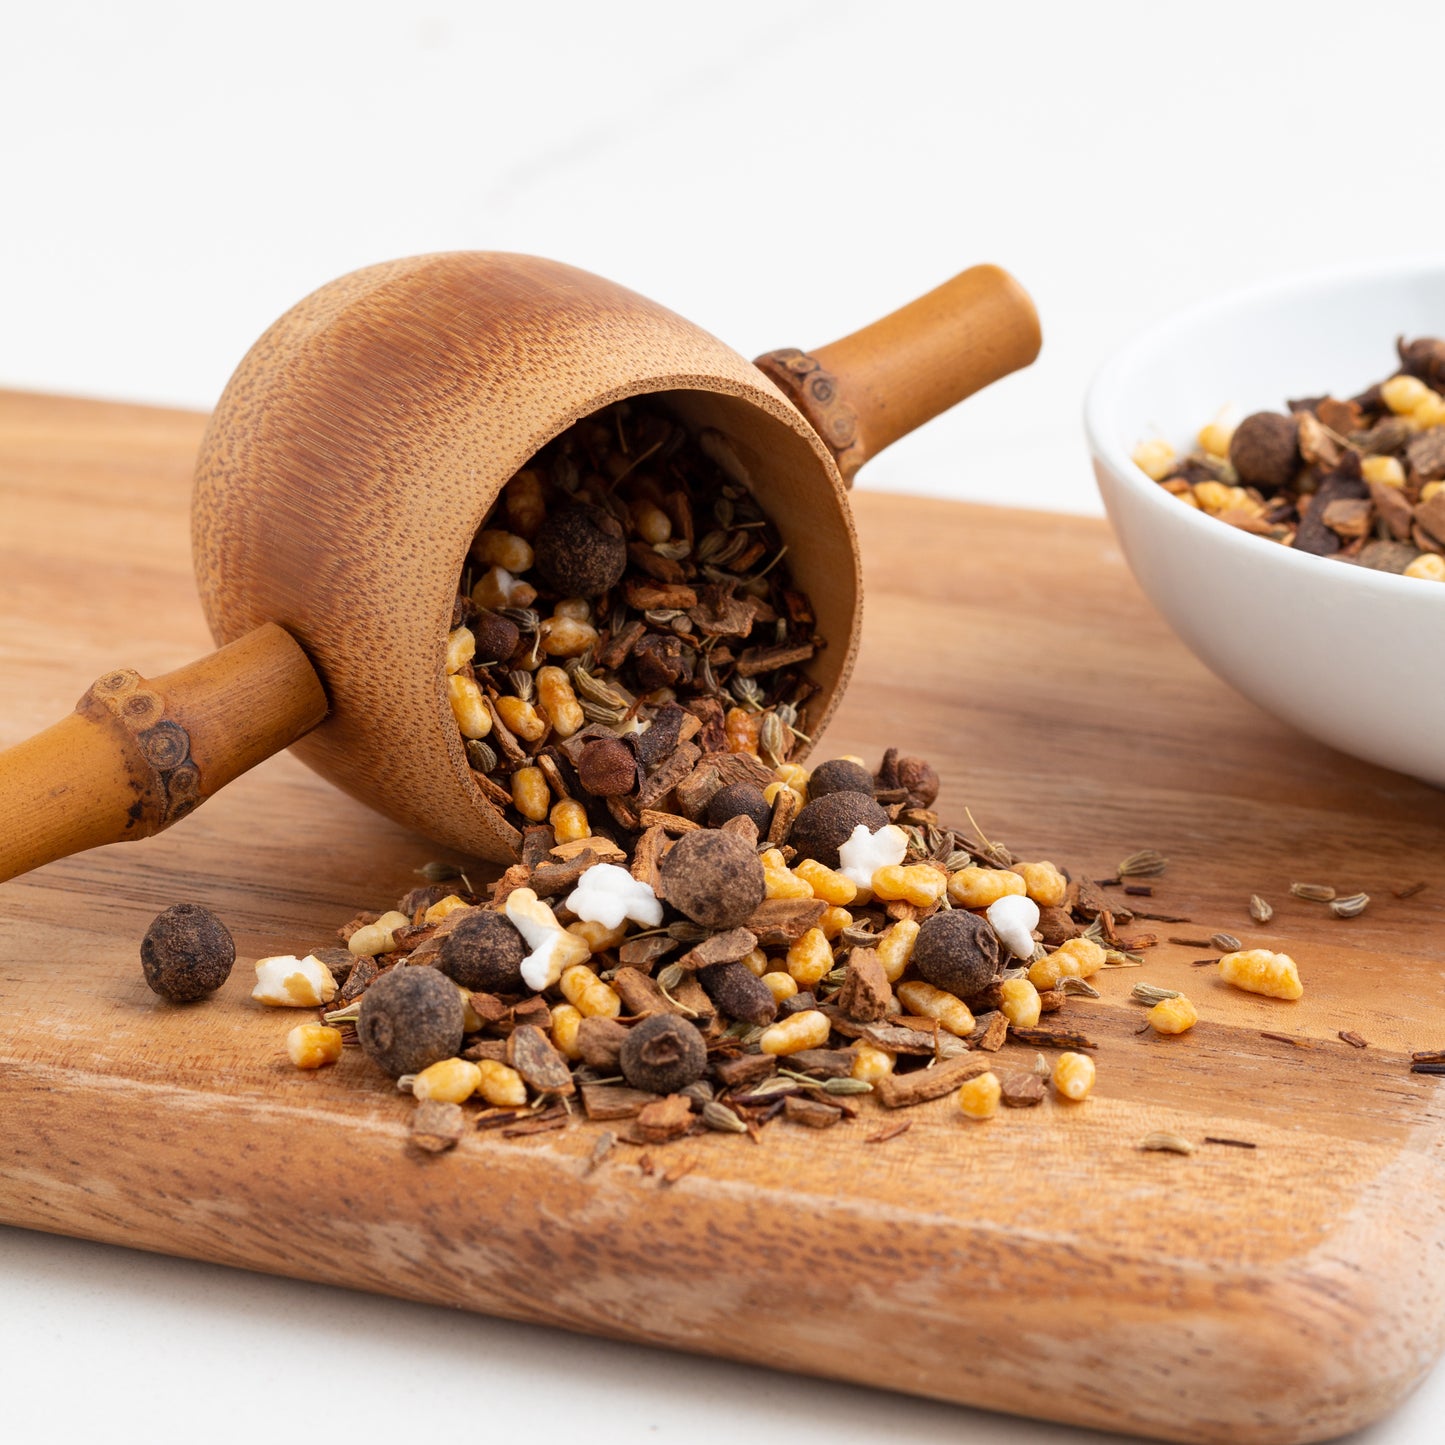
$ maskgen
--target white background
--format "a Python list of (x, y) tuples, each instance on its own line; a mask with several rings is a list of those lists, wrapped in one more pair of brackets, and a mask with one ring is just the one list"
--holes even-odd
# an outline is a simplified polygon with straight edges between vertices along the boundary
[[(832, 340), (981, 259), (1009, 266), (1036, 297), (1047, 338), (1041, 362), (897, 446), (862, 473), (861, 484), (1087, 512), (1098, 509), (1077, 426), (1083, 388), (1098, 362), (1131, 332), (1174, 308), (1235, 286), (1320, 265), (1445, 248), (1444, 6), (1434, 3), (1017, 3), (427, 4), (47, 4), (22, 7), (0, 6), (0, 385), (208, 407), (252, 339), (295, 300), (340, 272), (397, 255), (470, 246), (550, 254), (628, 283), (714, 331), (745, 353)], [(215, 1443), (310, 1434), (392, 1442), (482, 1430), (503, 1437), (568, 1422), (586, 1440), (973, 1440), (985, 1445), (1064, 1445), (1084, 1435), (884, 1395), (0, 1229), (0, 1423), (13, 1438), (167, 1440), (186, 1430)], [(1371, 1445), (1426, 1445), (1445, 1406), (1445, 1370), (1418, 1397), (1366, 1437)]]

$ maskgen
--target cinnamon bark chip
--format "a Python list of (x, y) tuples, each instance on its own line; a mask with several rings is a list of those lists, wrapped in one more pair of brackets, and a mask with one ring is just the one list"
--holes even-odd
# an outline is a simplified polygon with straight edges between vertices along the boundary
[(659, 1101), (660, 1096), (655, 1093), (617, 1085), (584, 1083), (580, 1091), (583, 1108), (587, 1118), (592, 1121), (611, 1121), (636, 1117), (644, 1107)]
[[(1415, 479), (1420, 482), (1445, 479), (1445, 427), (1437, 426), (1413, 438), (1405, 448), (1406, 462)], [(1435, 533), (1436, 528), (1427, 524), (1428, 529)]]
[(682, 967), (689, 969), (697, 969), (713, 965), (736, 962), (744, 958), (757, 947), (757, 938), (748, 928), (738, 927), (705, 939), (678, 960)]
[(964, 1082), (990, 1070), (993, 1060), (967, 1055), (904, 1074), (888, 1074), (874, 1082), (874, 1094), (885, 1107), (891, 1109), (909, 1107), (946, 1096)]
[(690, 774), (676, 785), (675, 792), (678, 806), (683, 815), (697, 822), (702, 821), (713, 796), (725, 786), (721, 772), (705, 760), (696, 764)]
[(647, 883), (657, 897), (663, 897), (663, 889), (660, 867), (661, 860), (672, 845), (672, 840), (664, 826), (654, 825), (645, 830), (637, 840), (630, 868), (631, 875), (639, 881)]
[(788, 1121), (817, 1129), (832, 1127), (844, 1117), (843, 1110), (836, 1106), (801, 1095), (790, 1095), (785, 1098), (783, 1114)]
[(843, 982), (835, 1001), (844, 1014), (857, 1022), (876, 1022), (885, 1018), (893, 1001), (892, 989), (876, 951), (868, 948), (854, 948), (849, 953)]
[(568, 1063), (539, 1028), (532, 1025), (520, 1025), (513, 1030), (507, 1041), (506, 1062), (518, 1073), (533, 1092), (541, 1095), (570, 1096), (576, 1091)]
[(1321, 516), (1322, 523), (1342, 539), (1353, 539), (1366, 536), (1372, 528), (1375, 508), (1372, 501), (1367, 498), (1340, 498), (1326, 505)]
[(662, 609), (685, 610), (697, 605), (698, 597), (694, 588), (683, 584), (671, 584), (632, 579), (624, 583), (623, 594), (629, 607), (641, 612)]
[(342, 1009), (360, 997), (365, 991), (380, 975), (380, 967), (372, 956), (360, 956), (355, 958), (353, 965), (331, 1006), (335, 1010)]
[(638, 1113), (634, 1127), (637, 1137), (644, 1142), (655, 1144), (665, 1143), (691, 1132), (694, 1121), (690, 1100), (680, 1093), (674, 1093), (658, 1101), (644, 1106)]
[(476, 1040), (463, 1049), (459, 1057), (472, 1062), (479, 1062), (485, 1059), (499, 1063), (506, 1063), (506, 1040), (499, 1038), (485, 1038)]
[(808, 1012), (818, 1008), (818, 1001), (811, 991), (801, 991), (780, 1001), (778, 1005), (778, 1016), (782, 1018), (790, 1017), (797, 1013)]
[(585, 1017), (579, 1024), (576, 1041), (578, 1051), (584, 1063), (592, 1067), (615, 1072), (618, 1066), (621, 1050), (628, 1037), (629, 1029), (612, 1019), (600, 1017)]
[(738, 676), (748, 678), (776, 671), (782, 668), (811, 660), (816, 650), (812, 643), (803, 643), (747, 648), (737, 660), (736, 669)]
[(998, 1009), (977, 1016), (975, 1022), (975, 1030), (967, 1041), (971, 1048), (986, 1052), (996, 1052), (1002, 1047), (1008, 1036), (1009, 1024), (1007, 1016)]
[(825, 1079), (849, 1077), (857, 1055), (846, 1049), (809, 1049), (787, 1056), (787, 1067), (794, 1071)]
[(606, 861), (600, 852), (585, 847), (566, 859), (550, 860), (540, 863), (532, 870), (528, 884), (539, 897), (552, 898), (571, 889), (580, 879), (583, 874), (596, 864)]
[(552, 1026), (551, 1007), (540, 994), (517, 1001), (513, 1009), (514, 1022), (516, 1026), (530, 1024), (539, 1028), (545, 1033), (549, 1032)]
[(1312, 552), (1316, 556), (1332, 556), (1340, 550), (1340, 539), (1325, 522), (1325, 515), (1334, 502), (1355, 500), (1370, 496), (1370, 490), (1360, 476), (1360, 461), (1352, 451), (1348, 456), (1354, 460), (1353, 476), (1344, 466), (1321, 481), (1299, 521), (1299, 528), (1295, 535), (1295, 552)]
[(679, 836), (684, 833), (698, 830), (701, 825), (682, 815), (660, 811), (644, 807), (638, 814), (644, 830), (659, 826), (668, 836)]
[(698, 719), (674, 703), (668, 703), (657, 709), (647, 730), (628, 734), (624, 742), (635, 752), (640, 767), (649, 772), (671, 758), (681, 744), (692, 740), (700, 730), (701, 725)]
[(706, 1039), (721, 1032), (722, 1025), (718, 1023), (714, 1005), (703, 990), (694, 975), (686, 973), (671, 991), (673, 996), (684, 1011), (684, 1016), (690, 1018)]
[(666, 995), (656, 980), (636, 967), (626, 966), (618, 969), (612, 979), (612, 986), (622, 1000), (623, 1005), (629, 1015), (643, 1017), (666, 1013), (681, 1013), (681, 1007)]
[(629, 939), (618, 948), (618, 960), (625, 966), (647, 970), (655, 963), (680, 947), (680, 942), (665, 934), (651, 934)]
[(458, 1104), (429, 1099), (418, 1103), (410, 1121), (409, 1142), (415, 1147), (433, 1155), (454, 1148), (466, 1132), (466, 1117)]
[(753, 851), (757, 851), (758, 839), (758, 829), (753, 819), (740, 813), (724, 822), (718, 831), (739, 837)]
[(769, 845), (781, 848), (789, 843), (792, 827), (803, 805), (799, 795), (794, 789), (785, 787), (778, 790), (775, 796), (765, 836)]
[(718, 1058), (711, 1063), (712, 1072), (725, 1088), (744, 1088), (756, 1085), (776, 1074), (778, 1061), (777, 1056), (758, 1053), (728, 1058)]
[(1438, 542), (1445, 543), (1445, 492), (1437, 492), (1427, 501), (1419, 503), (1414, 510), (1414, 522)]
[(1003, 1075), (1000, 1080), (1001, 1090), (1001, 1101), (1006, 1107), (1017, 1108), (1033, 1107), (1041, 1103), (1047, 1093), (1044, 1082), (1037, 1074), (1030, 1072), (1012, 1072)]
[(824, 901), (816, 899), (770, 899), (761, 903), (746, 921), (746, 926), (756, 937), (760, 947), (782, 947), (797, 941), (810, 929), (817, 926), (828, 906)]
[[(1384, 523), (1395, 545), (1406, 543), (1411, 535), (1415, 511), (1400, 488), (1382, 483), (1369, 483), (1370, 498), (1380, 519)], [(1407, 547), (1408, 557), (1405, 565), (1418, 554), (1415, 548)], [(1369, 565), (1363, 552), (1358, 560), (1365, 565)], [(1390, 546), (1382, 541), (1374, 544), (1376, 548)], [(1380, 570), (1395, 570), (1387, 567)]]
[(658, 808), (673, 791), (678, 783), (690, 773), (699, 755), (699, 749), (692, 743), (682, 742), (671, 755), (653, 769), (640, 783), (636, 796), (638, 809), (642, 811)]
[(772, 772), (755, 756), (749, 753), (712, 752), (703, 754), (699, 760), (698, 767), (709, 767), (719, 775), (724, 785), (740, 782), (750, 782), (761, 789), (766, 789), (775, 779)]

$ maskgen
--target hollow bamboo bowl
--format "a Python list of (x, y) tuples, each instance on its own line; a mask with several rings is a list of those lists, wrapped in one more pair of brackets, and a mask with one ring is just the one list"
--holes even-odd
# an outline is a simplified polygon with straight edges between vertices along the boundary
[(695, 325), (621, 286), (556, 262), (505, 253), (442, 253), (372, 266), (325, 285), (278, 320), (252, 348), (225, 389), (201, 443), (193, 502), (193, 551), (200, 598), (219, 652), (151, 682), (121, 668), (93, 684), (72, 716), (0, 757), (0, 879), (99, 843), (149, 835), (179, 819), (239, 773), (287, 745), (335, 785), (437, 842), (496, 862), (513, 858), (519, 836), (476, 788), (446, 697), (443, 650), (468, 545), (508, 479), (548, 441), (579, 419), (622, 397), (656, 395), (686, 424), (723, 432), (786, 546), (795, 584), (810, 595), (826, 646), (809, 670), (820, 688), (809, 716), (815, 736), (827, 723), (852, 671), (861, 620), (860, 558), (844, 488), (864, 461), (922, 422), (1036, 357), (1041, 337), (1032, 303), (1008, 274), (978, 266), (870, 327), (809, 355), (792, 348), (749, 362)]

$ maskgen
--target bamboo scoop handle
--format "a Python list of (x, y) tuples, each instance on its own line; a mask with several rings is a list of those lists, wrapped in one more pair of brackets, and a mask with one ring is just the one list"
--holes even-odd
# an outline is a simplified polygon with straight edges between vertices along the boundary
[(791, 347), (766, 354), (755, 363), (783, 387), (832, 450), (847, 484), (860, 466), (901, 437), (991, 383), (1031, 363), (1040, 352), (1041, 334), (1037, 313), (1027, 293), (1011, 275), (995, 265), (977, 265), (873, 324), (808, 354)]
[(318, 677), (299, 644), (281, 627), (268, 623), (208, 656), (149, 682), (128, 668), (103, 675), (82, 697), (74, 713), (29, 740), (0, 753), (0, 882), (60, 857), (103, 844), (149, 836), (179, 820), (224, 785), (315, 727), (326, 716), (327, 702)]

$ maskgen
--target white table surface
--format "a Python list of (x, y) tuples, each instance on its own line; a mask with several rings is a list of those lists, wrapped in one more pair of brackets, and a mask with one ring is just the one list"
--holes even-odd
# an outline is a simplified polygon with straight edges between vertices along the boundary
[[(902, 442), (862, 473), (862, 485), (1079, 511), (1099, 510), (1078, 430), (1082, 392), (1097, 363), (1133, 331), (1172, 309), (1232, 287), (1316, 266), (1445, 248), (1439, 65), (1445, 52), (1445, 8), (1436, 3), (1109, 3), (724, 5), (400, 3), (48, 4), (0, 10), (0, 385), (208, 407), (248, 345), (277, 314), (331, 276), (391, 256), (458, 247), (548, 253), (626, 282), (715, 331), (745, 353), (832, 340), (981, 259), (1006, 264), (1034, 294), (1045, 323), (1040, 363)], [(14, 1230), (0, 1230), (0, 1417), (7, 1439), (77, 1439), (93, 1429), (114, 1445), (195, 1435), (219, 1445), (299, 1433), (393, 1442), (478, 1428), (505, 1439), (540, 1417), (544, 1440), (571, 1420), (586, 1440), (940, 1441), (966, 1436), (980, 1445), (1083, 1445), (1086, 1433)], [(1435, 1445), (1445, 1401), (1443, 1369), (1400, 1412), (1357, 1438), (1372, 1445)]]

